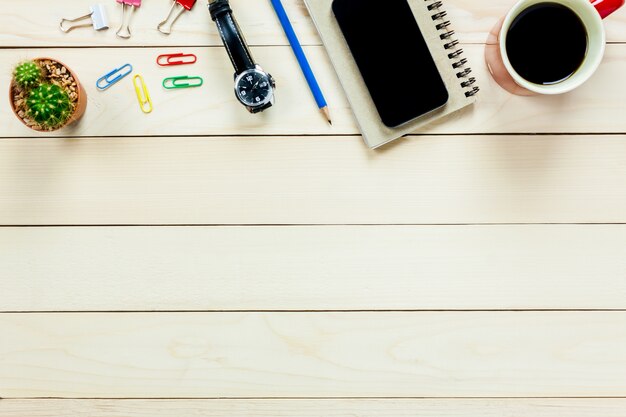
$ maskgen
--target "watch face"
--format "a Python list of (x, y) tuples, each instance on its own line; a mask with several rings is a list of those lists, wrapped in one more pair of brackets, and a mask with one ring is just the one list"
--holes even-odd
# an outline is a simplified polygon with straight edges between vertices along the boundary
[(262, 106), (271, 101), (273, 94), (273, 88), (269, 76), (265, 73), (256, 69), (252, 69), (244, 72), (237, 77), (235, 84), (235, 91), (238, 98), (244, 105), (252, 107)]

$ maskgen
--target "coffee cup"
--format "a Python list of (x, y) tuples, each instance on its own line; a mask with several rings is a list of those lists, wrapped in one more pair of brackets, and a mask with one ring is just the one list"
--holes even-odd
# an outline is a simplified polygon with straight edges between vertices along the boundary
[(516, 95), (528, 95), (543, 94), (547, 95), (562, 94), (573, 90), (585, 83), (594, 74), (601, 62), (605, 51), (606, 35), (602, 20), (625, 4), (625, 0), (531, 0), (520, 0), (510, 10), (494, 27), (489, 35), (485, 55), (487, 65), (495, 81), (506, 90)]

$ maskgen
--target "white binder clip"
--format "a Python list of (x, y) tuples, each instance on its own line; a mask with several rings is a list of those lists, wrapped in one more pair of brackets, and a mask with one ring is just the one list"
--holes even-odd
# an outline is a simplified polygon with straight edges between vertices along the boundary
[[(62, 19), (60, 23), (60, 29), (64, 32), (69, 32), (75, 28), (93, 26), (94, 30), (99, 31), (99, 30), (108, 29), (108, 21), (105, 8), (103, 4), (95, 4), (90, 7), (90, 14), (73, 19)], [(91, 19), (91, 23), (77, 23), (87, 19)]]

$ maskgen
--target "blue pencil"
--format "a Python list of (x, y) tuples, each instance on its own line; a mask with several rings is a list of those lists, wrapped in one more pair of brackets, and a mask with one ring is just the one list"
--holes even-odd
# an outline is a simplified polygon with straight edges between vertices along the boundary
[(270, 0), (297, 59), (311, 91), (316, 101), (319, 108), (330, 124), (332, 124), (328, 107), (326, 101), (312, 70), (301, 45), (293, 28), (285, 10), (280, 0)]

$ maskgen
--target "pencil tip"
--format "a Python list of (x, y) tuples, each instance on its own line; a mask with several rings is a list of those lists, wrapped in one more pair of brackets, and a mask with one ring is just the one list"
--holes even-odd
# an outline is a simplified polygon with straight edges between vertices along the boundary
[(328, 108), (329, 107), (324, 107), (320, 109), (330, 125), (332, 126), (332, 124), (333, 124), (330, 116), (330, 112)]

